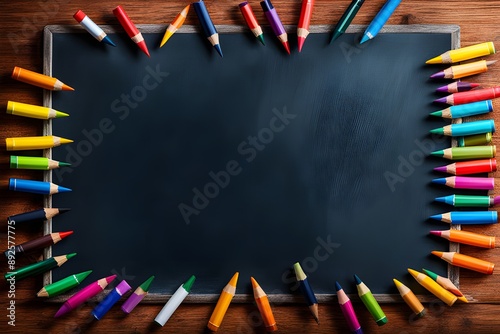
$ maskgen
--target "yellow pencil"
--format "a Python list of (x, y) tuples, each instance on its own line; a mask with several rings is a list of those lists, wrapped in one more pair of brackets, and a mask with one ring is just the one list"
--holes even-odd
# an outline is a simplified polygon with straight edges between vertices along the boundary
[(257, 282), (252, 276), (251, 281), (252, 284), (254, 297), (258, 308), (263, 320), (267, 332), (271, 332), (279, 330), (278, 329), (268, 298), (266, 294)]
[(6, 113), (19, 116), (48, 120), (47, 119), (59, 118), (69, 116), (68, 114), (59, 111), (51, 108), (22, 103), (18, 102), (8, 101)]
[(72, 140), (54, 136), (40, 136), (36, 137), (20, 137), (6, 138), (6, 147), (7, 151), (27, 150), (46, 149), (73, 142)]
[(402, 298), (417, 316), (422, 317), (425, 315), (425, 309), (424, 307), (412, 291), (406, 286), (402, 283), (396, 279), (392, 279), (395, 284)]
[(208, 329), (214, 332), (218, 330), (220, 326), (233, 297), (235, 296), (237, 282), (239, 275), (237, 271), (233, 276), (229, 282), (224, 288), (220, 296), (213, 312), (207, 325)]
[(63, 90), (70, 91), (74, 91), (73, 88), (63, 83), (57, 79), (49, 76), (24, 69), (16, 66), (13, 71), (12, 76), (13, 79), (26, 83), (49, 90), (54, 90), (58, 91)]
[(414, 277), (416, 281), (430, 292), (440, 299), (449, 306), (451, 306), (457, 301), (457, 296), (456, 296), (447, 290), (442, 287), (428, 276), (412, 269), (408, 268), (408, 272)]
[(173, 34), (183, 25), (189, 11), (191, 5), (187, 5), (175, 18), (173, 22), (169, 24), (169, 25), (166, 30), (160, 45), (160, 48), (164, 45)]
[(426, 65), (427, 64), (454, 63), (475, 58), (489, 55), (495, 53), (495, 47), (493, 42), (487, 42), (469, 46), (454, 50), (447, 51), (439, 56), (433, 58), (426, 61)]

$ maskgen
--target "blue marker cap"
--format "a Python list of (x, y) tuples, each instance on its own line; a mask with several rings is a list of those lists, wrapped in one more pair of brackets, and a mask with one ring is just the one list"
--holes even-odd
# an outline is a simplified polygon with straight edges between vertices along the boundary
[(100, 303), (96, 306), (92, 312), (92, 315), (98, 320), (102, 319), (102, 318), (111, 308), (121, 297), (121, 296), (127, 292), (131, 289), (130, 285), (124, 280), (122, 280)]

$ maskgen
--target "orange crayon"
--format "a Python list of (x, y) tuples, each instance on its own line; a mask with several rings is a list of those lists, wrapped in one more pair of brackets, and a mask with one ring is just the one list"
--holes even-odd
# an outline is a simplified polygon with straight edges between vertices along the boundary
[(485, 274), (492, 274), (494, 269), (494, 263), (493, 263), (473, 257), (462, 254), (455, 252), (448, 252), (432, 251), (431, 253), (437, 256), (447, 262), (455, 266), (479, 272)]
[(49, 90), (59, 91), (61, 90), (70, 91), (74, 91), (74, 89), (55, 78), (28, 70), (15, 66), (12, 74), (12, 78), (19, 81), (26, 83)]

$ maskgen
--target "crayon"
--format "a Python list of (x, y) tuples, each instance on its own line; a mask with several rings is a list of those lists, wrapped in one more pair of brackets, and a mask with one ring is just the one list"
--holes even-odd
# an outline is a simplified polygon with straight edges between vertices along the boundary
[(489, 55), (495, 53), (495, 48), (493, 42), (486, 42), (448, 51), (436, 57), (430, 59), (426, 61), (426, 65), (427, 64), (454, 63)]
[(387, 1), (366, 29), (361, 39), (360, 44), (372, 39), (375, 37), (388, 20), (395, 10), (400, 4), (401, 0), (387, 0)]
[(488, 261), (483, 260), (455, 252), (448, 252), (432, 251), (431, 253), (452, 265), (455, 266), (490, 275), (493, 273), (495, 264)]
[(467, 91), (471, 90), (480, 86), (480, 84), (478, 83), (472, 83), (460, 81), (456, 81), (447, 85), (436, 88), (436, 92), (443, 93), (454, 93), (463, 91)]
[(121, 307), (122, 311), (128, 314), (137, 306), (148, 293), (149, 288), (152, 281), (154, 280), (155, 276), (151, 276), (134, 291), (130, 296), (123, 304)]
[(497, 61), (491, 61), (482, 60), (474, 62), (459, 65), (455, 65), (448, 68), (444, 70), (431, 75), (430, 78), (433, 79), (458, 79), (464, 77), (470, 76), (485, 72), (487, 71), (489, 66), (495, 63)]
[(115, 44), (100, 27), (96, 24), (82, 11), (78, 10), (73, 16), (75, 20), (97, 40), (104, 43), (112, 46), (116, 46)]
[(70, 208), (42, 208), (44, 209), (39, 209), (10, 216), (8, 220), (13, 222), (17, 224), (17, 223), (21, 223), (37, 221), (42, 221), (51, 219), (57, 215), (70, 211)]
[(297, 281), (300, 283), (300, 289), (313, 316), (319, 325), (319, 319), (318, 304), (317, 300), (308, 280), (306, 275), (298, 262), (293, 266)]
[(431, 113), (430, 115), (444, 118), (453, 119), (484, 114), (493, 111), (493, 107), (492, 100), (488, 100), (484, 101), (480, 101), (456, 106), (452, 106), (442, 110)]
[(77, 286), (91, 274), (92, 270), (87, 271), (83, 272), (77, 274), (71, 275), (56, 282), (49, 284), (45, 286), (37, 293), (37, 297), (53, 297), (59, 295), (72, 289)]
[(65, 91), (74, 91), (74, 89), (55, 78), (18, 67), (16, 65), (12, 73), (12, 78), (19, 81), (39, 87), (44, 89), (58, 91), (64, 90)]
[(437, 283), (447, 290), (449, 291), (458, 297), (458, 299), (462, 301), (467, 303), (468, 301), (461, 292), (449, 278), (441, 276), (429, 270), (423, 269), (422, 270), (423, 272)]
[(428, 276), (412, 269), (408, 268), (408, 272), (413, 276), (418, 283), (445, 303), (449, 306), (451, 306), (455, 303), (458, 298), (453, 294), (447, 290), (442, 287)]
[(154, 320), (158, 324), (163, 327), (165, 324), (180, 305), (189, 294), (193, 285), (195, 281), (195, 277), (193, 274), (186, 282), (181, 285), (171, 297), (158, 314)]
[(275, 35), (279, 40), (282, 44), (289, 55), (290, 53), (290, 49), (288, 41), (288, 36), (283, 26), (276, 10), (272, 4), (270, 0), (265, 0), (260, 2), (260, 4), (269, 23)]
[(482, 173), (487, 173), (496, 171), (496, 159), (487, 159), (464, 161), (458, 162), (434, 168), (435, 171), (444, 172), (455, 175), (464, 175)]
[(496, 247), (496, 240), (495, 236), (484, 235), (467, 231), (451, 229), (450, 230), (440, 231), (430, 231), (430, 234), (438, 236), (450, 241), (450, 242), (454, 242), (478, 247), (491, 249)]
[(496, 196), (476, 195), (450, 195), (448, 196), (435, 198), (435, 201), (448, 204), (457, 207), (490, 207), (496, 205), (500, 202), (500, 196)]
[(468, 136), (477, 134), (481, 134), (491, 132), (491, 133), (495, 132), (495, 127), (494, 120), (480, 120), (476, 121), (462, 123), (446, 125), (446, 126), (439, 128), (430, 130), (430, 133), (443, 135), (450, 136)]
[(223, 56), (221, 48), (219, 41), (219, 35), (217, 32), (216, 28), (213, 23), (203, 0), (193, 3), (194, 8), (203, 30), (205, 35), (211, 44), (222, 58)]
[(55, 136), (37, 136), (35, 137), (20, 137), (6, 138), (6, 151), (30, 150), (45, 149), (56, 147), (65, 144), (74, 142), (71, 140)]
[(493, 224), (497, 223), (498, 219), (497, 215), (497, 211), (454, 211), (450, 212), (431, 216), (430, 218), (451, 224), (473, 225), (480, 224)]
[(245, 20), (247, 25), (250, 29), (256, 38), (264, 45), (265, 45), (262, 28), (261, 27), (258, 23), (253, 11), (250, 5), (247, 1), (240, 3), (239, 6), (241, 12)]
[(72, 164), (57, 161), (43, 157), (19, 156), (10, 156), (10, 168), (15, 169), (19, 169), (42, 170), (50, 170), (62, 167), (70, 166)]
[(4, 276), (6, 280), (12, 277), (17, 281), (19, 281), (25, 278), (43, 273), (50, 270), (63, 265), (66, 261), (70, 259), (76, 255), (76, 253), (73, 253), (65, 255), (59, 256), (49, 258), (45, 260), (31, 264), (21, 268), (19, 268), (14, 271), (7, 272)]
[(358, 294), (363, 303), (370, 313), (376, 322), (378, 326), (382, 326), (388, 322), (387, 318), (380, 306), (374, 297), (370, 290), (360, 279), (357, 275), (354, 275), (355, 280)]
[(168, 26), (160, 44), (160, 49), (170, 38), (184, 23), (190, 8), (190, 7), (189, 3), (187, 6), (183, 8), (183, 9), (174, 19)]
[(206, 327), (213, 332), (216, 332), (219, 328), (221, 324), (227, 310), (236, 291), (236, 287), (239, 274), (237, 271), (233, 276), (229, 282), (223, 289), (212, 314)]
[(119, 299), (131, 289), (130, 285), (123, 279), (112, 291), (110, 291), (108, 295), (95, 307), (91, 313), (97, 320), (101, 320), (108, 311), (117, 303)]
[(88, 285), (68, 298), (65, 302), (56, 313), (53, 317), (57, 318), (68, 313), (84, 303), (89, 299), (95, 296), (104, 290), (108, 284), (116, 278), (116, 274), (105, 278), (100, 279)]
[(459, 147), (455, 147), (449, 148), (442, 150), (431, 152), (431, 155), (445, 158), (451, 160), (467, 160), (487, 158), (491, 158), (495, 157), (496, 153), (496, 145), (487, 146), (481, 146)]
[(312, 15), (314, 4), (314, 0), (302, 0), (302, 3), (300, 15), (297, 28), (298, 47), (298, 51), (301, 52), (303, 46), (306, 39), (309, 34), (309, 30), (310, 22)]
[(50, 182), (47, 182), (31, 180), (20, 179), (10, 178), (9, 181), (9, 190), (39, 194), (48, 195), (52, 195), (58, 193), (71, 192), (71, 189), (56, 185)]
[(346, 321), (350, 332), (356, 334), (363, 334), (361, 327), (358, 320), (351, 301), (338, 282), (336, 282), (336, 289), (337, 297), (341, 310)]
[(20, 254), (24, 254), (30, 252), (48, 247), (57, 243), (66, 237), (72, 234), (74, 231), (63, 232), (51, 233), (43, 236), (23, 243), (15, 246), (13, 249), (11, 248), (3, 253), (8, 258), (9, 252), (13, 252), (17, 255)]
[(145, 41), (142, 34), (137, 28), (123, 8), (121, 6), (117, 6), (113, 11), (113, 13), (123, 27), (127, 34), (138, 47), (150, 58), (150, 54)]
[(363, 4), (365, 0), (352, 0), (351, 4), (347, 8), (333, 30), (333, 35), (330, 41), (331, 44), (334, 41), (339, 37), (345, 32), (352, 21)]
[(469, 91), (454, 93), (445, 97), (434, 100), (434, 102), (439, 103), (443, 103), (451, 105), (460, 105), (475, 102), (486, 100), (489, 100), (500, 97), (500, 86), (496, 86), (498, 87), (493, 87), (473, 90)]
[(396, 279), (392, 279), (395, 284), (401, 296), (406, 303), (418, 317), (423, 317), (425, 314), (425, 309), (424, 307), (413, 292), (405, 285)]
[(481, 146), (486, 145), (491, 143), (492, 139), (492, 135), (491, 131), (486, 133), (473, 135), (461, 137), (457, 137), (457, 139), (458, 147), (477, 146)]
[(445, 185), (452, 188), (459, 189), (465, 189), (488, 190), (494, 190), (495, 182), (494, 178), (478, 177), (450, 176), (452, 177), (433, 179), (432, 183)]
[(7, 114), (31, 118), (48, 120), (49, 119), (66, 117), (69, 116), (68, 114), (51, 108), (22, 103), (18, 102), (8, 101), (6, 110)]
[(254, 298), (262, 318), (267, 332), (277, 331), (278, 329), (268, 298), (266, 294), (257, 282), (252, 276), (251, 278), (251, 283), (252, 285)]

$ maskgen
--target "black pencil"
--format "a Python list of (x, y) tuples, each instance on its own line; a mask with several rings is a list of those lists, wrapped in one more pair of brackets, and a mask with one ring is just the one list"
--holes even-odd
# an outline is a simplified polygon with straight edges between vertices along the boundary
[(34, 221), (39, 221), (48, 220), (59, 214), (61, 214), (69, 211), (69, 208), (45, 208), (32, 211), (14, 215), (9, 217), (8, 220), (16, 223)]

